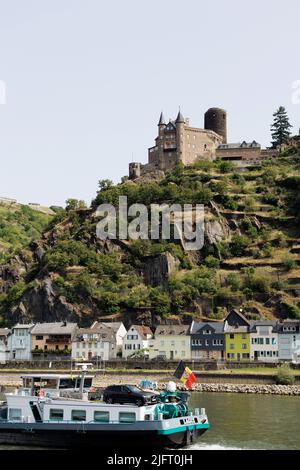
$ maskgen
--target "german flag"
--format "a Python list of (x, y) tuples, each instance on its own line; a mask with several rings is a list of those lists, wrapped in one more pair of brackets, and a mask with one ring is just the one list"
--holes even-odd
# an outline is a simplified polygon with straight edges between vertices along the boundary
[(194, 374), (183, 362), (181, 360), (174, 374), (174, 376), (184, 383), (185, 386), (189, 389), (191, 389), (196, 380), (196, 378)]

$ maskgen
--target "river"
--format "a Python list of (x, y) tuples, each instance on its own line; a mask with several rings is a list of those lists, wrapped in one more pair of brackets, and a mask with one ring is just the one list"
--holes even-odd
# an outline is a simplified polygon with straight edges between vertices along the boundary
[[(190, 407), (205, 407), (212, 427), (202, 436), (198, 443), (189, 447), (194, 450), (252, 449), (279, 450), (300, 450), (300, 397), (243, 394), (194, 392), (190, 401)], [(17, 449), (16, 447), (0, 446), (0, 449)]]

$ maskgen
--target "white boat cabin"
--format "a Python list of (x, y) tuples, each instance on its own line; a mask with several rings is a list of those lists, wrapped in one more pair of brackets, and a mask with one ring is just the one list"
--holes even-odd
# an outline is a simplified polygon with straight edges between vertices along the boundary
[(48, 398), (18, 394), (6, 394), (7, 404), (7, 417), (9, 422), (25, 422), (60, 423), (64, 422), (73, 423), (111, 423), (122, 423), (127, 424), (134, 423), (138, 421), (148, 421), (157, 419), (156, 412), (156, 405), (140, 407), (133, 405), (108, 404), (100, 402), (92, 402), (72, 399), (54, 398)]
[[(27, 374), (22, 376), (23, 385), (21, 390), (18, 392), (22, 395), (33, 395), (53, 397), (58, 396), (64, 391), (80, 391), (81, 389), (82, 374), (77, 374), (76, 375), (42, 374)], [(88, 392), (92, 388), (93, 375), (85, 375), (84, 378), (83, 391)]]

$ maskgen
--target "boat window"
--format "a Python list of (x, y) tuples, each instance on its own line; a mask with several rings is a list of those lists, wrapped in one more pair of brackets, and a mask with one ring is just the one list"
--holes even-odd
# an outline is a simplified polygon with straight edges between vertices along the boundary
[(55, 421), (59, 420), (63, 420), (64, 413), (63, 409), (50, 409), (50, 420), (54, 420)]
[(120, 412), (119, 415), (119, 422), (122, 423), (134, 423), (136, 420), (136, 415), (135, 413), (127, 412)]
[(92, 378), (85, 378), (84, 382), (84, 386), (85, 388), (89, 388), (92, 387)]
[(72, 421), (85, 421), (86, 419), (86, 411), (84, 410), (72, 410), (71, 417)]
[(71, 389), (75, 388), (75, 379), (69, 378), (61, 378), (60, 381), (59, 385), (59, 389)]
[(22, 411), (21, 409), (14, 408), (10, 408), (9, 411), (9, 420), (16, 421), (21, 421)]
[(103, 411), (95, 411), (94, 414), (94, 421), (97, 422), (109, 422), (110, 418), (109, 416), (109, 412)]

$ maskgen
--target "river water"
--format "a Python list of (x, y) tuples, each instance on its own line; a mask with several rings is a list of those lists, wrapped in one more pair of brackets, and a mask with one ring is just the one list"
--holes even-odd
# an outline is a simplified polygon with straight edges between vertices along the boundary
[[(217, 393), (202, 393), (194, 392), (190, 400), (190, 407), (206, 408), (211, 427), (200, 439), (197, 444), (192, 445), (189, 449), (198, 450), (250, 449), (281, 450), (300, 450), (300, 397), (243, 394)], [(19, 448), (0, 445), (0, 449), (17, 449)]]

